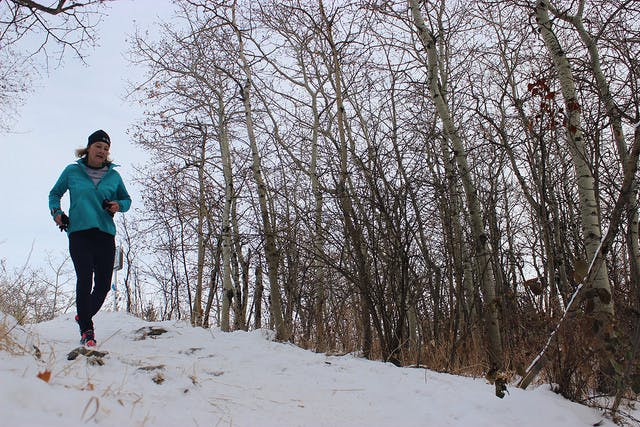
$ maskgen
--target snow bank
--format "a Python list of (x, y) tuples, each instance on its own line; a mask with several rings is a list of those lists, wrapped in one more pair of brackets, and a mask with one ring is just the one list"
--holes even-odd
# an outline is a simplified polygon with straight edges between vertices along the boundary
[(482, 380), (437, 373), (421, 369), (399, 368), (389, 364), (361, 359), (351, 356), (334, 357), (303, 350), (292, 345), (273, 342), (269, 331), (223, 333), (216, 329), (193, 328), (185, 322), (146, 322), (122, 313), (101, 312), (95, 320), (99, 351), (109, 353), (102, 357), (81, 355), (69, 361), (66, 355), (78, 345), (77, 327), (71, 315), (24, 328), (16, 327), (11, 333), (27, 350), (21, 354), (0, 351), (0, 412), (2, 425), (68, 427), (87, 423), (103, 426), (364, 426), (458, 426), (462, 427), (543, 426), (584, 427), (601, 421), (603, 426), (614, 426), (594, 410), (568, 401), (543, 387), (525, 391), (511, 387), (505, 399), (495, 398), (493, 387)]

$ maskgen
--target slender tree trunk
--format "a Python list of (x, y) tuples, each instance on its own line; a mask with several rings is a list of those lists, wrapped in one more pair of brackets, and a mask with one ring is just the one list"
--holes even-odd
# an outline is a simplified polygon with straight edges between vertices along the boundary
[[(578, 14), (574, 16), (567, 16), (560, 14), (557, 10), (553, 10), (554, 15), (561, 17), (572, 24), (576, 29), (588, 52), (592, 72), (596, 80), (599, 97), (605, 106), (607, 114), (610, 120), (613, 138), (616, 144), (621, 164), (623, 168), (628, 159), (628, 149), (622, 124), (622, 114), (612, 95), (610, 87), (602, 69), (600, 55), (595, 41), (584, 27), (583, 17), (584, 3), (581, 3)], [(634, 180), (629, 196), (629, 208), (627, 212), (627, 244), (629, 255), (630, 272), (629, 277), (634, 289), (640, 288), (640, 267), (639, 222), (637, 205), (638, 201), (638, 181)]]
[(202, 326), (203, 317), (202, 300), (203, 281), (205, 256), (204, 225), (206, 216), (205, 195), (205, 175), (206, 153), (206, 132), (202, 132), (202, 139), (198, 167), (198, 203), (197, 210), (198, 214), (197, 221), (197, 272), (196, 287), (193, 302), (193, 308), (191, 322), (193, 326)]
[[(567, 129), (567, 139), (578, 183), (578, 192), (580, 196), (582, 227), (587, 259), (593, 259), (597, 253), (602, 237), (599, 215), (599, 208), (595, 190), (595, 180), (588, 163), (581, 122), (581, 107), (578, 101), (572, 72), (568, 59), (553, 30), (552, 23), (549, 17), (547, 0), (537, 2), (535, 11), (537, 25), (546, 47), (552, 58), (559, 80), (568, 118)], [(598, 297), (592, 298), (587, 310), (591, 310), (598, 330), (607, 329), (611, 325), (613, 314), (613, 300), (606, 265), (602, 265), (594, 279), (588, 286), (594, 289), (593, 295)]]
[(350, 238), (357, 271), (357, 281), (356, 285), (361, 294), (360, 305), (361, 327), (363, 332), (362, 341), (362, 349), (364, 357), (371, 357), (372, 341), (371, 322), (372, 306), (369, 287), (371, 283), (368, 268), (366, 264), (366, 252), (362, 230), (354, 221), (355, 215), (352, 201), (347, 187), (349, 179), (348, 174), (348, 146), (345, 126), (345, 109), (343, 97), (341, 67), (337, 48), (333, 39), (332, 22), (326, 15), (323, 2), (319, 0), (319, 7), (322, 18), (327, 27), (326, 36), (331, 49), (331, 56), (332, 60), (330, 66), (336, 99), (338, 140), (339, 148), (339, 179), (336, 191), (339, 203), (343, 216), (346, 235)]
[(472, 180), (467, 161), (466, 150), (453, 122), (449, 108), (441, 92), (438, 74), (438, 57), (436, 47), (436, 40), (426, 27), (417, 0), (409, 0), (412, 16), (418, 31), (420, 39), (426, 51), (428, 64), (428, 81), (432, 99), (436, 107), (437, 114), (442, 122), (445, 134), (453, 146), (456, 162), (467, 200), (468, 211), (474, 242), (474, 249), (481, 287), (486, 307), (484, 311), (485, 315), (489, 369), (487, 376), (490, 380), (495, 381), (497, 396), (503, 397), (506, 386), (503, 374), (504, 365), (499, 316), (499, 303), (496, 295), (495, 280), (491, 259), (491, 254), (486, 233), (484, 229), (481, 210), (475, 186)]
[(218, 115), (217, 119), (218, 127), (218, 137), (220, 148), (223, 173), (225, 188), (225, 198), (222, 216), (222, 228), (221, 232), (222, 248), (222, 285), (223, 291), (221, 321), (221, 330), (226, 332), (230, 331), (230, 309), (233, 298), (233, 289), (231, 271), (231, 253), (232, 247), (231, 224), (231, 211), (234, 195), (233, 177), (231, 163), (231, 157), (227, 130), (226, 117), (222, 92), (217, 92), (218, 100)]
[(246, 81), (242, 88), (242, 98), (244, 106), (246, 126), (253, 158), (252, 169), (253, 175), (257, 188), (263, 230), (265, 238), (265, 255), (267, 260), (270, 291), (271, 311), (276, 331), (276, 340), (285, 341), (290, 338), (284, 320), (282, 306), (282, 299), (278, 277), (279, 257), (269, 211), (267, 197), (267, 191), (262, 172), (261, 160), (255, 135), (253, 120), (251, 100), (252, 74), (250, 65), (244, 54), (244, 41), (240, 30), (235, 21), (235, 4), (234, 6), (233, 26), (239, 45), (239, 55), (242, 68)]
[(220, 266), (221, 250), (221, 243), (218, 239), (218, 243), (214, 252), (213, 261), (214, 268), (212, 269), (209, 280), (209, 293), (207, 298), (207, 302), (205, 306), (203, 322), (203, 326), (206, 328), (210, 326), (210, 315), (214, 300), (217, 292), (217, 288), (216, 283), (218, 279), (218, 275), (220, 271), (219, 264)]
[(258, 329), (262, 328), (262, 306), (263, 284), (263, 274), (261, 262), (259, 259), (258, 263), (255, 269), (255, 277), (254, 306), (254, 315), (255, 319), (254, 326), (257, 330)]
[(314, 236), (313, 242), (314, 248), (314, 256), (312, 265), (315, 282), (315, 293), (314, 316), (316, 331), (316, 341), (315, 348), (317, 352), (325, 352), (327, 344), (325, 334), (325, 318), (324, 314), (325, 308), (325, 271), (321, 261), (320, 256), (324, 250), (324, 236), (322, 224), (323, 202), (323, 196), (320, 185), (317, 167), (318, 161), (318, 137), (320, 124), (317, 103), (317, 96), (312, 92), (312, 109), (314, 117), (311, 144), (310, 175), (314, 200), (314, 217), (313, 215)]
[(231, 212), (231, 220), (233, 232), (233, 236), (235, 258), (238, 272), (237, 276), (234, 280), (235, 292), (234, 290), (235, 303), (233, 304), (234, 314), (234, 327), (238, 330), (247, 330), (246, 307), (247, 309), (250, 253), (245, 260), (240, 239), (237, 210), (237, 199), (234, 195)]
[(449, 216), (446, 220), (450, 222), (452, 231), (451, 253), (454, 265), (454, 274), (459, 297), (461, 305), (467, 318), (467, 322), (474, 322), (477, 317), (476, 308), (474, 302), (475, 296), (475, 292), (471, 278), (471, 269), (466, 267), (468, 256), (468, 249), (464, 237), (461, 214), (461, 200), (459, 184), (456, 180), (455, 165), (449, 160), (452, 156), (446, 140), (442, 139), (440, 146), (441, 154), (444, 161), (444, 166), (449, 204), (449, 208), (447, 212)]

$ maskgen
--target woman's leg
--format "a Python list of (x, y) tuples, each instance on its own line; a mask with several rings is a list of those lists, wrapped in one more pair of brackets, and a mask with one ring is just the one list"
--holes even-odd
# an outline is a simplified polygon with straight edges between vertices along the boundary
[(85, 231), (73, 232), (69, 237), (69, 249), (76, 273), (77, 280), (76, 285), (76, 305), (80, 330), (82, 332), (93, 328), (91, 308), (91, 296), (93, 269), (93, 255), (91, 249), (91, 240)]
[(90, 316), (92, 317), (99, 311), (102, 306), (111, 287), (111, 282), (115, 256), (115, 239), (112, 235), (96, 230), (94, 231), (94, 243), (93, 252), (94, 259), (93, 263), (94, 267), (94, 286), (90, 301)]

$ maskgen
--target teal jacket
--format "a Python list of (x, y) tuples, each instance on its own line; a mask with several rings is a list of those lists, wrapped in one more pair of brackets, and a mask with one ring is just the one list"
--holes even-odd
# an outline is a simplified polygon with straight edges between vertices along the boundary
[(62, 212), (60, 206), (60, 201), (65, 192), (69, 191), (70, 197), (69, 220), (68, 234), (78, 231), (97, 228), (104, 232), (115, 236), (116, 232), (115, 224), (112, 216), (101, 207), (104, 199), (118, 202), (121, 212), (126, 212), (131, 207), (131, 199), (119, 173), (114, 168), (118, 165), (110, 164), (109, 169), (96, 186), (86, 171), (83, 158), (66, 167), (49, 193), (49, 209), (53, 218)]

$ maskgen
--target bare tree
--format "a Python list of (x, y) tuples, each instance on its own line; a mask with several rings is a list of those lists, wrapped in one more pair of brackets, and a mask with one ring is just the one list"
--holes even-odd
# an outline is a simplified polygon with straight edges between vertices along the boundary
[(35, 323), (50, 320), (59, 315), (64, 313), (73, 306), (75, 300), (74, 296), (73, 273), (69, 266), (69, 256), (63, 254), (60, 258), (49, 254), (46, 260), (47, 267), (35, 269), (30, 267), (28, 262), (15, 271), (7, 271), (4, 262), (0, 262), (0, 311), (13, 316), (20, 324), (29, 323)]
[[(588, 299), (571, 300), (588, 268), (584, 232), (582, 178), (573, 161), (577, 154), (592, 172), (593, 192), (602, 224), (624, 225), (610, 215), (627, 208), (627, 238), (614, 233), (608, 253), (601, 253), (597, 265), (611, 266), (611, 298), (631, 318), (629, 258), (635, 251), (624, 239), (634, 239), (633, 198), (618, 203), (622, 176), (633, 176), (632, 135), (638, 95), (633, 91), (636, 67), (633, 45), (615, 42), (596, 23), (615, 22), (615, 38), (624, 40), (626, 15), (584, 16), (585, 28), (603, 50), (603, 72), (620, 114), (624, 145), (616, 142), (606, 125), (610, 111), (603, 102), (583, 103), (580, 118), (584, 149), (576, 151), (565, 131), (569, 116), (557, 69), (544, 42), (523, 16), (535, 10), (528, 1), (414, 2), (339, 2), (304, 0), (223, 3), (186, 0), (180, 3), (191, 18), (187, 29), (176, 38), (168, 27), (165, 50), (159, 48), (150, 65), (150, 81), (144, 85), (158, 111), (149, 117), (157, 147), (163, 150), (161, 174), (179, 182), (176, 188), (164, 188), (151, 176), (147, 178), (161, 202), (153, 208), (167, 259), (158, 270), (169, 301), (198, 300), (196, 283), (198, 234), (206, 238), (209, 290), (205, 319), (213, 304), (229, 329), (268, 324), (292, 341), (318, 350), (353, 351), (399, 364), (418, 363), (444, 369), (488, 373), (502, 395), (507, 366), (521, 367), (547, 339), (547, 324), (557, 321), (567, 307), (589, 311)], [(589, 71), (589, 53), (568, 13), (555, 2), (549, 7), (555, 31), (576, 41), (568, 51), (576, 98), (595, 99), (602, 81)], [(561, 350), (544, 378), (560, 384), (564, 393), (576, 378), (589, 387), (598, 381), (580, 357), (590, 355), (585, 335), (561, 330), (555, 344)], [(198, 232), (194, 157), (181, 150), (189, 138), (177, 130), (197, 120), (208, 126), (207, 158), (206, 177), (207, 233)], [(264, 268), (271, 292), (263, 299), (262, 280)], [(614, 312), (614, 317), (628, 332), (631, 322)], [(271, 316), (263, 321), (262, 302), (270, 302)]]
[[(452, 144), (456, 158), (458, 170), (465, 192), (473, 237), (474, 241), (473, 245), (476, 258), (477, 267), (481, 273), (481, 286), (485, 302), (485, 311), (490, 367), (488, 376), (495, 380), (497, 396), (503, 397), (506, 386), (506, 379), (503, 375), (504, 366), (502, 345), (495, 280), (488, 239), (482, 220), (482, 212), (478, 199), (477, 192), (468, 167), (466, 150), (453, 120), (439, 81), (440, 65), (435, 37), (431, 31), (426, 27), (418, 2), (414, 0), (410, 0), (411, 11), (422, 45), (426, 52), (429, 70), (429, 90), (439, 116), (442, 122), (445, 134)], [(443, 31), (440, 25), (439, 32)], [(445, 7), (442, 2), (440, 7)]]
[(7, 0), (0, 3), (0, 131), (8, 131), (12, 119), (16, 117), (18, 107), (32, 89), (31, 84), (33, 78), (40, 68), (40, 61), (44, 62), (46, 69), (51, 58), (59, 65), (68, 50), (82, 61), (85, 56), (85, 48), (94, 46), (96, 38), (96, 30), (102, 15), (100, 11), (109, 0), (88, 0), (76, 1), (58, 0), (51, 6), (45, 3), (28, 0)]

